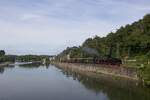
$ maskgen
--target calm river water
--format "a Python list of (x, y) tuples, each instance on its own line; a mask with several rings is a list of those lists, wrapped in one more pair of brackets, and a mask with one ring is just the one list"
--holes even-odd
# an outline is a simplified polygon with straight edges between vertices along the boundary
[(125, 80), (125, 81), (120, 80), (116, 80), (115, 78), (104, 78), (98, 77), (100, 78), (95, 78), (79, 74), (74, 72), (61, 69), (58, 68), (53, 65), (44, 66), (38, 65), (28, 65), (26, 66), (16, 66), (6, 67), (0, 68), (0, 100), (150, 100), (150, 89), (139, 87), (141, 86), (136, 86), (135, 82)]

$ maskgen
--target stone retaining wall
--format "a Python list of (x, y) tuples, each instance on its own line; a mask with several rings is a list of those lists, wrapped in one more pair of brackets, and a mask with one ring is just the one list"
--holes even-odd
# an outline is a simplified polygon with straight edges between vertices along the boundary
[(56, 66), (62, 68), (74, 70), (77, 70), (81, 72), (81, 71), (83, 72), (87, 72), (98, 73), (110, 75), (115, 76), (121, 77), (128, 78), (136, 80), (138, 80), (137, 74), (137, 70), (133, 68), (126, 68), (117, 66), (105, 65), (91, 64), (87, 64), (71, 63), (55, 63)]

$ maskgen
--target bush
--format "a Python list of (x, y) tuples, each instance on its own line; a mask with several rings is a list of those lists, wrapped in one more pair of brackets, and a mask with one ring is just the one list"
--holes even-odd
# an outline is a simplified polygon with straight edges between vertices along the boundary
[(150, 50), (149, 52), (147, 52), (146, 56), (149, 60), (150, 58)]
[(150, 86), (150, 66), (147, 65), (147, 66), (141, 69), (140, 70), (140, 77), (144, 83), (145, 85)]
[(0, 57), (0, 63), (7, 62), (15, 62), (15, 56), (11, 56), (7, 55), (8, 56), (4, 56)]
[(0, 50), (0, 57), (5, 55), (5, 51), (4, 50)]

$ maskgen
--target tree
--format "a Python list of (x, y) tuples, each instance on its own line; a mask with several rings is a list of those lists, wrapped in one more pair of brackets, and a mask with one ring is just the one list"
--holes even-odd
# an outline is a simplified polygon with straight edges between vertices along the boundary
[(119, 28), (116, 32), (112, 32), (107, 35), (106, 37), (102, 37), (96, 36), (95, 37), (86, 39), (81, 46), (82, 47), (74, 47), (68, 48), (61, 53), (61, 55), (65, 55), (71, 52), (71, 56), (74, 57), (91, 57), (95, 56), (96, 53), (90, 53), (86, 51), (97, 52), (98, 52), (99, 56), (97, 57), (103, 57), (107, 56), (112, 57), (117, 57), (122, 59), (125, 57), (135, 57), (140, 55), (143, 56), (143, 55), (146, 56), (146, 55), (150, 50), (150, 14), (148, 14), (138, 21), (135, 22), (131, 24), (127, 24), (127, 25), (123, 27), (123, 26)]
[(5, 51), (4, 50), (0, 50), (0, 56), (4, 56), (5, 55)]

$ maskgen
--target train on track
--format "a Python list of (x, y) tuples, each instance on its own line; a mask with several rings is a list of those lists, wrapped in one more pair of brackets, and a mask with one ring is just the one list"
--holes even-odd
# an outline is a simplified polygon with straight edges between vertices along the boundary
[(71, 58), (69, 59), (65, 59), (61, 60), (61, 62), (70, 63), (82, 63), (93, 64), (97, 64), (110, 65), (115, 65), (119, 66), (123, 63), (122, 62), (120, 59), (116, 58)]

